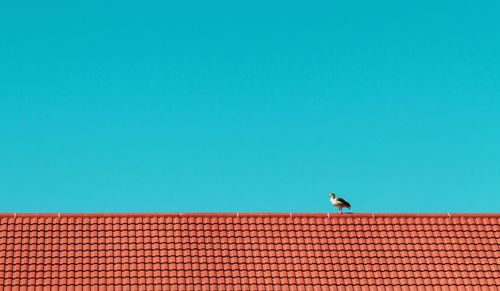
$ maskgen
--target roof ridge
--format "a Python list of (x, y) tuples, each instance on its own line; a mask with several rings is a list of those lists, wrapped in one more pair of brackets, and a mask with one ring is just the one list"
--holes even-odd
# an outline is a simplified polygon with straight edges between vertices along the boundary
[(0, 217), (16, 218), (31, 217), (55, 217), (59, 218), (68, 217), (151, 217), (241, 217), (312, 217), (323, 218), (346, 217), (368, 217), (375, 218), (392, 217), (396, 218), (425, 217), (447, 218), (468, 217), (500, 217), (500, 213), (350, 213), (338, 214), (335, 212), (313, 213), (291, 212), (184, 212), (167, 212), (163, 213), (159, 212), (149, 212), (127, 213), (120, 212), (98, 213), (14, 213), (0, 213)]

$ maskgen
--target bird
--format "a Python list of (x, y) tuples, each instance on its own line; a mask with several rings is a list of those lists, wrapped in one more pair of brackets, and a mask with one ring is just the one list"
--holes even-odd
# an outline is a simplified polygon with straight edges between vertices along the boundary
[(342, 209), (345, 208), (349, 208), (350, 210), (351, 206), (350, 203), (349, 203), (345, 200), (339, 197), (336, 197), (334, 193), (332, 193), (334, 192), (330, 193), (330, 201), (335, 208), (336, 206), (339, 210), (339, 214), (342, 214)]

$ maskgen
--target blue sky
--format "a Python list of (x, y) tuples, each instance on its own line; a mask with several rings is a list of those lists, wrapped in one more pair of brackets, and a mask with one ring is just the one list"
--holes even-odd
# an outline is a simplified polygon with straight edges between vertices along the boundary
[(335, 211), (329, 204), (328, 193), (334, 191), (353, 204), (353, 212), (500, 212), (500, 26), (498, 1), (146, 1), (12, 1), (0, 3), (0, 212), (142, 212), (237, 211), (320, 212)]

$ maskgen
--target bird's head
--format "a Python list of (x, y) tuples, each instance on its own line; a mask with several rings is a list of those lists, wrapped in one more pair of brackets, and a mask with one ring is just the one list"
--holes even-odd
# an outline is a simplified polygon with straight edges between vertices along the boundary
[(329, 195), (331, 198), (335, 198), (335, 195), (332, 191)]

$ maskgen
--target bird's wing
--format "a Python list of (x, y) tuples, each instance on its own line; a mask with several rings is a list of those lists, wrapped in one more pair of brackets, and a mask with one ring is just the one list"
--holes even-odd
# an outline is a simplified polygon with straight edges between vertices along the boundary
[(341, 198), (337, 198), (337, 200), (344, 204), (349, 208), (352, 206), (345, 200)]

